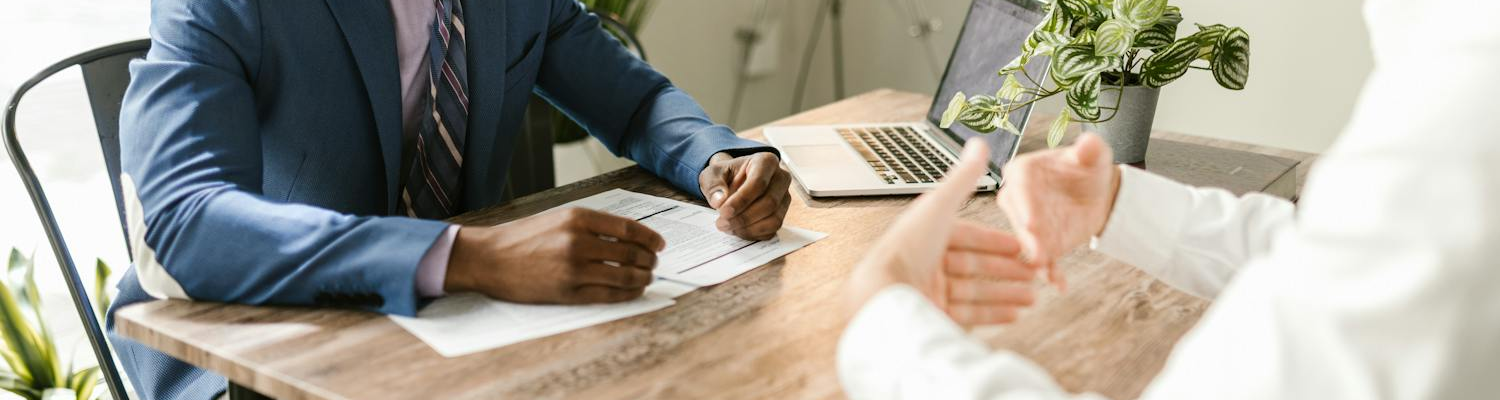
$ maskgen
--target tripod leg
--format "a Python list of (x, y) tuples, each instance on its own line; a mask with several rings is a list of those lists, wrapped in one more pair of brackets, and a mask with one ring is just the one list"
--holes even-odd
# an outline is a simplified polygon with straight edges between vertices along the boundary
[(824, 0), (820, 6), (816, 15), (808, 43), (806, 47), (802, 58), (791, 108), (791, 113), (794, 114), (802, 110), (802, 104), (809, 72), (817, 43), (820, 39), (823, 23), (832, 5), (834, 0)]
[(846, 94), (845, 90), (844, 67), (843, 39), (842, 24), (842, 0), (830, 0), (829, 12), (831, 29), (831, 38), (833, 50), (833, 66), (834, 88), (835, 100), (839, 100), (845, 98)]

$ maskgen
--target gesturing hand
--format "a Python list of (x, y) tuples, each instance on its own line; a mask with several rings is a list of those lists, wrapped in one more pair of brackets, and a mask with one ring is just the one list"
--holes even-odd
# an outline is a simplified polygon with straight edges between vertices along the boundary
[(1053, 263), (1063, 254), (1103, 231), (1119, 185), (1119, 171), (1112, 163), (1112, 152), (1096, 134), (1083, 134), (1072, 146), (1028, 154), (1012, 160), (1003, 170), (1006, 181), (997, 198), (1017, 232), (1024, 256), (1031, 264), (1048, 270), (1050, 280), (1061, 289), (1067, 285)]
[(855, 268), (847, 290), (848, 311), (858, 310), (873, 295), (888, 285), (902, 282), (918, 289), (962, 326), (1010, 322), (1015, 319), (1020, 308), (1032, 304), (1034, 296), (1030, 283), (1036, 275), (1036, 270), (1018, 260), (1020, 245), (1013, 236), (1000, 231), (957, 220), (957, 212), (972, 195), (974, 184), (985, 171), (987, 147), (975, 141), (966, 146), (961, 160), (937, 189), (918, 198), (871, 248), (870, 252)]
[(717, 227), (722, 231), (750, 240), (764, 240), (773, 237), (782, 225), (791, 201), (788, 189), (791, 182), (790, 174), (779, 167), (780, 159), (773, 153), (762, 152), (740, 157), (732, 157), (725, 153), (717, 153), (710, 159), (710, 163), (700, 174), (700, 186), (710, 206), (720, 211)]
[(509, 224), (491, 227), (461, 227), (454, 243), (444, 284), (445, 292), (479, 292), (497, 299), (525, 303), (586, 303), (617, 302), (638, 298), (653, 280), (652, 271), (657, 261), (656, 252), (665, 248), (665, 241), (660, 235), (636, 221), (588, 209), (572, 208), (525, 218)]

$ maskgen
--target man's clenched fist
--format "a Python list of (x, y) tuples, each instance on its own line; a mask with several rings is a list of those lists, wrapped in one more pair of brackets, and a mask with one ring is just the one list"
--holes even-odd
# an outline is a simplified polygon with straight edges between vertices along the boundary
[(717, 227), (721, 230), (749, 240), (763, 240), (772, 238), (781, 227), (792, 199), (788, 191), (792, 179), (789, 173), (780, 168), (780, 158), (772, 153), (762, 152), (740, 157), (732, 157), (725, 153), (717, 153), (710, 160), (709, 164), (700, 175), (699, 183), (710, 206), (720, 211)]

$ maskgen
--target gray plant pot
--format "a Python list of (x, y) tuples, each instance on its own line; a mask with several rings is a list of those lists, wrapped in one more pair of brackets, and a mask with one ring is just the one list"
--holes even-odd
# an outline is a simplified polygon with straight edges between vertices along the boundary
[[(1127, 86), (1123, 88), (1123, 99), (1119, 100), (1119, 110), (1114, 112), (1107, 110), (1101, 110), (1101, 117), (1110, 119), (1100, 123), (1084, 123), (1084, 131), (1099, 133), (1113, 151), (1115, 164), (1134, 164), (1144, 162), (1147, 152), (1160, 90), (1141, 86)], [(1122, 91), (1112, 86), (1104, 86), (1099, 96), (1098, 103), (1100, 107), (1114, 107)]]

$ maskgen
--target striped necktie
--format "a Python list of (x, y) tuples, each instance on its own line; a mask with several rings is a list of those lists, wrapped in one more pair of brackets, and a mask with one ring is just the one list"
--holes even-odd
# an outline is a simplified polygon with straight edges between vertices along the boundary
[(431, 114), (424, 122), (421, 132), (408, 145), (412, 159), (405, 178), (400, 200), (404, 213), (413, 218), (440, 219), (450, 217), (458, 213), (462, 195), (461, 171), (467, 130), (468, 104), (463, 12), (459, 0), (433, 0), (436, 10), (429, 47), (430, 72), (429, 78)]

